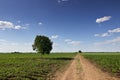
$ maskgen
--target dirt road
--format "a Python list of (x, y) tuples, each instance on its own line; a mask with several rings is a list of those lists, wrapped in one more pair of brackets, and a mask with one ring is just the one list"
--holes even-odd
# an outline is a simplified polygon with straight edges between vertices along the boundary
[(70, 65), (64, 73), (60, 75), (58, 74), (60, 76), (56, 77), (56, 79), (54, 80), (120, 80), (120, 79), (118, 79), (114, 77), (112, 77), (106, 73), (105, 73), (98, 68), (96, 67), (83, 57), (79, 54), (74, 58), (74, 59)]
[[(83, 71), (82, 71), (83, 77), (82, 78), (83, 78), (83, 80), (118, 80), (117, 78), (114, 77), (112, 77), (106, 73), (102, 71), (99, 68), (96, 67), (83, 57), (81, 55), (79, 57), (80, 58), (80, 63), (81, 63), (82, 69)], [(120, 80), (120, 79), (119, 80)]]

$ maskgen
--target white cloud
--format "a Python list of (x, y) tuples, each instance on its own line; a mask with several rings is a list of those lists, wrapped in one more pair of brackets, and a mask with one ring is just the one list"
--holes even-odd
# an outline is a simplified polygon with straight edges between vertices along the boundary
[(51, 36), (52, 39), (56, 39), (60, 36), (56, 35)]
[(94, 34), (95, 38), (96, 37), (100, 36), (100, 34)]
[(13, 28), (15, 29), (19, 29), (23, 28), (19, 25), (18, 25)]
[(103, 37), (110, 36), (110, 34), (108, 33), (104, 33), (100, 36)]
[(16, 30), (20, 29), (24, 29), (25, 28), (19, 25), (15, 25), (11, 22), (7, 21), (0, 21), (0, 29), (4, 30), (7, 29), (18, 29)]
[(105, 16), (101, 18), (98, 18), (96, 19), (96, 23), (101, 23), (109, 20), (113, 17), (109, 16)]
[(65, 42), (70, 42), (72, 40), (70, 39), (65, 39)]
[(110, 36), (115, 33), (120, 33), (120, 28), (115, 28), (117, 29), (108, 30), (106, 33), (98, 34), (93, 35), (96, 37), (105, 37)]
[(67, 43), (72, 45), (76, 46), (79, 46), (80, 45), (80, 41), (71, 41)]
[(120, 44), (120, 37), (116, 37), (118, 38), (115, 38), (111, 40), (107, 40), (103, 42), (100, 42), (94, 44), (96, 45), (104, 45), (109, 44), (118, 43), (119, 42)]
[(68, 44), (75, 46), (79, 46), (81, 42), (79, 41), (74, 41), (70, 39), (65, 39), (64, 41)]
[(112, 36), (108, 33), (104, 33), (102, 34), (96, 34), (93, 36), (99, 37), (103, 37)]
[(14, 28), (14, 27), (13, 23), (6, 21), (0, 21), (0, 27), (1, 29), (10, 28)]
[(57, 0), (58, 3), (70, 1), (68, 0)]
[(43, 25), (43, 23), (41, 22), (39, 22), (38, 25)]
[(107, 31), (110, 33), (120, 33), (120, 28), (115, 28), (117, 29), (109, 30)]

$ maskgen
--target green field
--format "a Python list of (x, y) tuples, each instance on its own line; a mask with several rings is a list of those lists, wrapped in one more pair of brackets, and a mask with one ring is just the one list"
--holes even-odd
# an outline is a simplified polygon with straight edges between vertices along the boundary
[(18, 54), (0, 54), (0, 80), (6, 80), (10, 79), (15, 80), (39, 80), (37, 79), (42, 80), (48, 80), (53, 77), (52, 75), (58, 70), (64, 66), (62, 65), (65, 65), (69, 63), (73, 58), (76, 54), (74, 53), (55, 53), (48, 55), (43, 55), (41, 59), (40, 56), (40, 54), (23, 54), (25, 53), (21, 54), (20, 53)]
[(88, 59), (92, 62), (97, 64), (99, 68), (100, 67), (103, 71), (106, 71), (118, 76), (120, 76), (120, 53), (84, 53), (83, 56)]

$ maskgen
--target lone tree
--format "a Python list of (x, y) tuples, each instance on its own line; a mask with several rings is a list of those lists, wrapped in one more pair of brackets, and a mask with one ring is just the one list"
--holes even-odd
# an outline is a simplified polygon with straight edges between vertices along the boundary
[(82, 53), (82, 51), (80, 50), (77, 52)]
[(37, 35), (34, 41), (34, 44), (32, 46), (34, 51), (35, 49), (37, 52), (38, 53), (45, 54), (49, 54), (52, 49), (52, 45), (53, 43), (52, 42), (48, 37), (40, 35)]

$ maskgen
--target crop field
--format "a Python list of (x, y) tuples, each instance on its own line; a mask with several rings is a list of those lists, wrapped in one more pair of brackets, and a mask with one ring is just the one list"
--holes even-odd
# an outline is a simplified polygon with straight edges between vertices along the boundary
[(120, 53), (84, 53), (83, 56), (88, 59), (92, 62), (96, 62), (94, 63), (98, 64), (99, 67), (104, 71), (106, 71), (118, 76), (120, 76)]
[(73, 58), (76, 54), (74, 53), (55, 53), (48, 55), (44, 55), (41, 57), (40, 58), (40, 54), (23, 54), (25, 53), (21, 54), (20, 53), (18, 54), (0, 54), (0, 80), (6, 80), (10, 79), (15, 80), (48, 80), (53, 77), (52, 75), (58, 70), (64, 66), (62, 65), (68, 64)]

